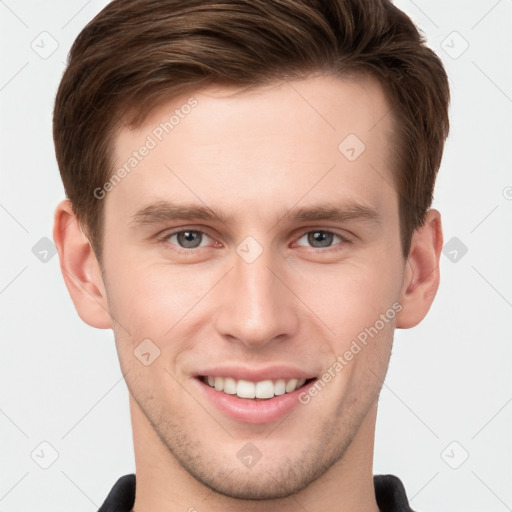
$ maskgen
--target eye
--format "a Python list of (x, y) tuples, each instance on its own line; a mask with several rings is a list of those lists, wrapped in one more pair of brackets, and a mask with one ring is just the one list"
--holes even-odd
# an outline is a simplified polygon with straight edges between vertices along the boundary
[(300, 242), (305, 242), (314, 248), (318, 248), (331, 247), (333, 244), (333, 242), (338, 243), (343, 242), (347, 240), (341, 236), (329, 231), (321, 230), (314, 230), (306, 233), (300, 238), (297, 240), (296, 244), (302, 246), (306, 244)]
[(208, 240), (212, 240), (203, 232), (198, 230), (186, 229), (179, 230), (180, 231), (166, 235), (164, 240), (181, 248), (188, 249), (193, 249), (198, 248), (205, 245)]

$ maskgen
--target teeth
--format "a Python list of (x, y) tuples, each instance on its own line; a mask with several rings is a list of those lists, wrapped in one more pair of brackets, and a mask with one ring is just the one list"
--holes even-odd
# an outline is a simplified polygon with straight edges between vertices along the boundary
[(255, 394), (257, 398), (267, 399), (274, 397), (274, 383), (270, 380), (261, 381), (256, 383), (255, 388)]
[(232, 395), (236, 394), (238, 397), (252, 399), (256, 398), (263, 399), (268, 399), (295, 391), (305, 383), (307, 379), (288, 379), (290, 380), (279, 379), (275, 381), (267, 380), (256, 382), (247, 381), (242, 379), (238, 380), (228, 377), (214, 377), (208, 376), (205, 380), (209, 386), (214, 388), (219, 391)]
[(237, 384), (235, 379), (231, 378), (225, 378), (224, 381), (224, 386), (223, 391), (228, 394), (236, 394), (237, 392)]
[[(239, 380), (237, 384), (237, 396), (241, 398), (255, 398), (256, 394), (255, 393), (255, 386), (252, 382), (244, 380)], [(217, 381), (217, 378), (214, 379)]]
[(285, 389), (287, 393), (291, 392), (296, 389), (296, 388), (298, 381), (297, 379), (290, 379), (286, 384), (286, 385)]
[(280, 379), (278, 380), (277, 380), (274, 386), (274, 394), (277, 396), (285, 394), (286, 390), (286, 382), (284, 379)]
[(221, 377), (217, 377), (216, 379), (215, 377), (215, 382), (214, 386), (217, 391), (222, 391), (223, 389), (224, 379)]

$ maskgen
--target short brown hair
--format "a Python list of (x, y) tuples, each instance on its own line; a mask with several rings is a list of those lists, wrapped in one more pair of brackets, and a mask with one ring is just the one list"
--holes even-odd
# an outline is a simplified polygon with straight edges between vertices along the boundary
[[(395, 123), (393, 142), (396, 156), (395, 183), (399, 198), (401, 240), (404, 257), (409, 253), (412, 234), (424, 222), (426, 212), (432, 203), (434, 185), (449, 127), (448, 113), (449, 95), (448, 79), (440, 59), (425, 44), (425, 40), (408, 16), (386, 0), (114, 0), (83, 29), (72, 46), (55, 102), (53, 132), (57, 159), (66, 194), (100, 261), (103, 229), (103, 205), (93, 192), (107, 181), (114, 171), (112, 159), (114, 134), (124, 123), (131, 127), (139, 126), (152, 108), (184, 92), (213, 84), (251, 87), (288, 79), (300, 78), (316, 71), (341, 76), (367, 73), (378, 79), (389, 99)], [(129, 106), (130, 118), (125, 115)]]

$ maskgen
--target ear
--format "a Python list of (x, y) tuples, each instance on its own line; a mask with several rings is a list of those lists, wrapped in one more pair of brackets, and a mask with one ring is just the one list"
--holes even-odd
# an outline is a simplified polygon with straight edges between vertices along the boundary
[(56, 207), (54, 222), (53, 237), (58, 251), (61, 269), (65, 283), (78, 313), (82, 320), (93, 327), (106, 329), (113, 327), (108, 309), (107, 297), (100, 267), (90, 243), (80, 227), (69, 200), (64, 200)]
[(403, 309), (397, 314), (396, 327), (401, 328), (410, 328), (420, 323), (428, 312), (436, 294), (440, 280), (439, 263), (443, 242), (443, 238), (440, 213), (434, 209), (430, 209), (427, 213), (425, 223), (414, 232), (411, 243), (411, 247), (406, 264), (400, 302)]

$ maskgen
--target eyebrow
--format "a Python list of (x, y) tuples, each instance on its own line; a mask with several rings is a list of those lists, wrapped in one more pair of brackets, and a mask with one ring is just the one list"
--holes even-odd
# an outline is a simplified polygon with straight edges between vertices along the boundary
[(231, 221), (233, 217), (221, 212), (216, 212), (206, 206), (189, 203), (184, 203), (176, 204), (166, 201), (159, 201), (159, 202), (149, 205), (137, 211), (131, 218), (130, 224), (137, 225), (154, 224), (174, 220), (195, 219), (213, 222), (227, 223)]
[(345, 222), (355, 220), (367, 220), (376, 222), (380, 222), (380, 216), (376, 210), (366, 205), (350, 201), (346, 201), (342, 205), (334, 204), (328, 204), (315, 207), (294, 209), (290, 210), (285, 216), (288, 220), (313, 221), (330, 221)]
[[(130, 224), (135, 226), (153, 224), (177, 220), (201, 220), (226, 224), (232, 222), (234, 216), (221, 211), (215, 211), (209, 207), (190, 203), (183, 203), (177, 204), (166, 201), (158, 201), (139, 210), (131, 217)], [(336, 203), (323, 204), (318, 206), (295, 208), (290, 209), (280, 220), (285, 219), (290, 222), (295, 221), (331, 221), (342, 222), (364, 220), (380, 223), (380, 216), (376, 210), (366, 205), (350, 201), (346, 201), (340, 204)]]

